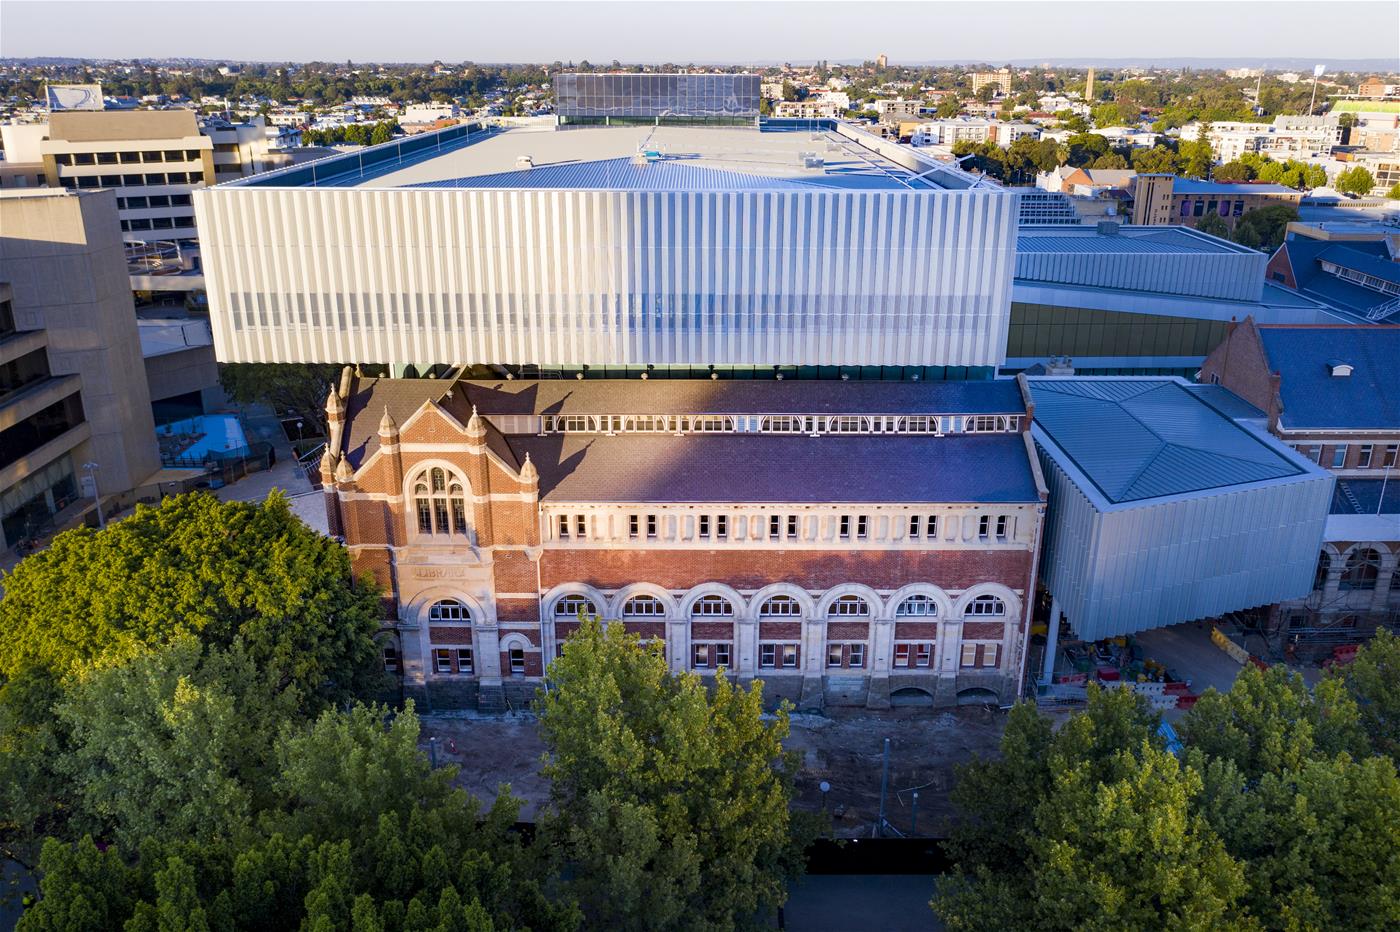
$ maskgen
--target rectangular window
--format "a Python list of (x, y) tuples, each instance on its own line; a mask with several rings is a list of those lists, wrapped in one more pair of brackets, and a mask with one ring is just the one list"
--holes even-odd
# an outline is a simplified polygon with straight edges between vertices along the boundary
[(1193, 203), (1192, 214), (1195, 217), (1201, 217), (1204, 213), (1204, 201), (1198, 200)]
[(452, 671), (452, 663), (451, 650), (444, 648), (434, 649), (434, 659), (435, 671), (440, 674), (450, 674)]
[(962, 645), (960, 662), (962, 668), (970, 668), (976, 666), (978, 645), (969, 643)]
[(525, 661), (524, 650), (519, 647), (512, 647), (509, 652), (509, 656), (510, 670), (512, 674), (523, 674), (525, 671)]
[(1237, 200), (1233, 202), (1232, 215), (1235, 217), (1241, 217), (1244, 209), (1244, 204), (1243, 200)]
[(911, 539), (916, 539), (920, 536), (921, 522), (921, 517), (918, 515), (911, 515), (909, 521), (909, 530), (908, 534)]
[(999, 659), (1000, 644), (990, 644), (984, 646), (983, 650), (982, 667), (996, 667)]
[(730, 645), (726, 643), (715, 644), (715, 662), (717, 667), (729, 667), (730, 663)]
[(775, 514), (769, 517), (769, 536), (770, 540), (778, 540), (780, 536), (781, 526), (781, 516)]
[(767, 668), (774, 668), (776, 664), (777, 645), (773, 644), (760, 644), (760, 667)]
[(839, 519), (839, 535), (842, 540), (850, 540), (851, 527), (850, 516), (842, 515)]
[(710, 536), (710, 519), (708, 515), (701, 515), (698, 519), (698, 535), (703, 538)]
[(1333, 448), (1331, 464), (1333, 468), (1344, 468), (1348, 447), (1345, 445), (1338, 445)]
[(647, 517), (647, 537), (650, 539), (656, 539), (658, 532), (658, 522), (656, 514), (649, 514)]
[(843, 649), (841, 645), (835, 644), (828, 647), (827, 667), (838, 667), (842, 666), (843, 658)]
[(728, 515), (719, 515), (715, 517), (715, 527), (716, 537), (721, 540), (727, 539), (728, 533)]
[(432, 534), (432, 523), (429, 499), (425, 498), (417, 498), (418, 529), (420, 533), (427, 534)]
[(784, 644), (782, 647), (782, 665), (786, 668), (792, 668), (797, 666), (798, 648), (796, 644)]
[(894, 665), (897, 668), (906, 668), (910, 666), (911, 650), (909, 644), (895, 644)]
[(978, 522), (978, 537), (983, 540), (987, 540), (989, 536), (990, 520), (989, 516), (984, 515), (979, 517)]
[(709, 667), (711, 662), (711, 645), (707, 644), (695, 644), (693, 647), (693, 667), (703, 669)]
[(639, 535), (639, 517), (636, 513), (629, 515), (629, 537), (632, 539), (636, 539)]
[(1367, 444), (1361, 446), (1359, 451), (1356, 468), (1370, 468), (1371, 462), (1373, 455), (1373, 445)]
[(390, 643), (382, 648), (382, 659), (384, 672), (395, 673), (399, 671), (399, 661), (397, 648)]
[(937, 516), (928, 516), (926, 523), (926, 529), (925, 534), (927, 539), (936, 540), (938, 536), (938, 520)]
[(1400, 445), (1389, 445), (1384, 448), (1383, 458), (1381, 465), (1382, 468), (1390, 468), (1397, 465), (1397, 459), (1400, 458)]
[(583, 515), (577, 515), (575, 519), (575, 532), (577, 537), (582, 538), (587, 538), (587, 516)]
[(1320, 445), (1313, 445), (1304, 449), (1304, 455), (1314, 462), (1320, 464), (1322, 460), (1322, 453), (1323, 447)]
[(472, 648), (467, 647), (456, 648), (456, 655), (458, 672), (469, 674), (473, 672), (473, 653)]
[(916, 645), (915, 661), (917, 667), (926, 667), (930, 666), (932, 650), (932, 645), (925, 643)]
[(567, 539), (570, 535), (569, 517), (566, 515), (558, 515), (558, 537), (561, 539)]
[(856, 528), (856, 533), (857, 539), (863, 540), (868, 538), (868, 516), (862, 515), (857, 517)]
[(996, 517), (996, 537), (1001, 540), (1006, 540), (1008, 533), (1008, 519), (1005, 515)]
[(849, 646), (849, 666), (852, 668), (862, 668), (864, 664), (865, 645), (861, 644), (853, 644)]
[(794, 540), (798, 537), (799, 519), (797, 515), (787, 515), (787, 539)]

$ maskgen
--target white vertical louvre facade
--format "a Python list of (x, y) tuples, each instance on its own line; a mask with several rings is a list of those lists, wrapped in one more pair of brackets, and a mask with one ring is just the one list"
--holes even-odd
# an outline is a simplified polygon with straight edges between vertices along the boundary
[(996, 366), (1004, 360), (1016, 242), (1017, 198), (997, 189), (872, 191), (812, 190), (635, 191), (548, 189), (416, 189), (234, 187), (197, 191), (196, 211), (218, 357), (229, 362), (331, 362), (580, 365), (917, 365)]

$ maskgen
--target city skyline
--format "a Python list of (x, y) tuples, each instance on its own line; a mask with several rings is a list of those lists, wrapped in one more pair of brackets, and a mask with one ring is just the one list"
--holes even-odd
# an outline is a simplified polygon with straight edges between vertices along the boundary
[[(997, 4), (995, 33), (986, 29), (988, 11), (940, 3), (800, 4), (675, 3), (643, 6), (633, 3), (338, 3), (335, 17), (324, 15), (329, 5), (216, 2), (178, 5), (179, 30), (148, 31), (144, 24), (164, 19), (173, 2), (63, 3), (5, 0), (0, 57), (185, 58), (275, 62), (313, 60), (539, 62), (554, 61), (744, 63), (823, 60), (858, 63), (884, 53), (892, 63), (1044, 61), (1102, 57), (1098, 32), (1082, 28), (1087, 18), (1101, 22), (1110, 9), (1116, 24), (1113, 60), (1207, 59), (1253, 63), (1267, 58), (1354, 61), (1396, 59), (1394, 37), (1400, 30), (1400, 5), (1380, 2), (1280, 2), (1267, 7), (1268, 30), (1259, 30), (1264, 5), (1246, 2), (1177, 5), (1165, 19), (1148, 3), (1077, 2), (1051, 5), (1011, 1)], [(870, 39), (852, 39), (853, 25), (900, 21), (900, 30), (878, 29)], [(644, 30), (617, 28), (642, 9), (652, 26)], [(1319, 29), (1325, 23), (1361, 22), (1373, 25), (1365, 30)], [(434, 22), (434, 29), (383, 29), (385, 23)], [(749, 28), (736, 33), (731, 24), (743, 16)]]

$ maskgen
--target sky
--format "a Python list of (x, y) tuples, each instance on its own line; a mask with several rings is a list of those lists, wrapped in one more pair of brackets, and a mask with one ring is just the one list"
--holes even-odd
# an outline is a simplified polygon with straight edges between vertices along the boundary
[(356, 61), (623, 62), (727, 63), (826, 60), (857, 63), (886, 53), (892, 62), (1049, 60), (1086, 58), (1217, 58), (1241, 61), (1282, 57), (1316, 60), (1397, 59), (1400, 49), (1400, 4), (1392, 0), (1311, 0), (1305, 3), (1165, 0), (957, 2), (667, 2), (431, 2), (376, 0), (361, 2), (218, 0), (67, 2), (63, 0), (0, 0), (0, 57), (166, 58), (175, 57), (253, 61)]

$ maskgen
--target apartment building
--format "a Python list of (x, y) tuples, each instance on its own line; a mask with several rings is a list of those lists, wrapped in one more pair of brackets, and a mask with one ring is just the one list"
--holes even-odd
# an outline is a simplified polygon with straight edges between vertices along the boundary
[(969, 117), (959, 117), (950, 119), (935, 120), (920, 125), (911, 137), (911, 143), (916, 146), (941, 146), (950, 147), (961, 142), (980, 144), (990, 141), (996, 141), (998, 122), (991, 120)]
[(42, 190), (0, 191), (0, 417), (0, 551), (76, 513), (95, 495), (117, 495), (144, 484), (160, 467), (140, 339), (126, 273), (115, 192)]
[(877, 100), (875, 108), (879, 116), (880, 122), (884, 124), (896, 124), (902, 120), (918, 117), (923, 106), (923, 101), (916, 99), (885, 99)]
[(1342, 325), (1319, 327), (1262, 326), (1246, 317), (1206, 359), (1201, 380), (1226, 387), (1259, 409), (1271, 433), (1336, 476), (1336, 486), (1311, 592), (1303, 598), (1285, 601), (1278, 607), (1285, 634), (1305, 642), (1366, 635), (1381, 625), (1400, 631), (1400, 383), (1396, 377), (1396, 361), (1400, 359), (1400, 326)]
[(764, 678), (766, 696), (813, 708), (828, 704), (954, 703), (971, 695), (1007, 702), (1017, 695), (1044, 494), (1028, 445), (1028, 411), (1017, 383), (666, 381), (443, 381), (358, 378), (348, 370), (326, 406), (332, 435), (322, 470), (332, 530), (344, 536), (357, 569), (374, 573), (389, 592), (393, 611), (383, 639), (387, 664), (402, 671), (406, 688), (437, 706), (500, 708), (504, 697), (525, 701), (581, 615), (600, 615), (663, 645), (673, 669)]
[(834, 103), (812, 98), (800, 101), (783, 101), (774, 105), (774, 117), (810, 120), (836, 119), (843, 113), (844, 109)]
[(968, 75), (973, 95), (976, 96), (982, 88), (990, 85), (996, 87), (996, 94), (1005, 95), (1010, 93), (1012, 85), (1012, 74), (1009, 68), (1003, 68), (992, 71), (981, 71), (973, 72)]
[[(1277, 115), (1271, 123), (1256, 123), (1225, 121), (1209, 124), (1209, 140), (1216, 160), (1223, 163), (1236, 160), (1246, 153), (1265, 154), (1277, 160), (1306, 158), (1329, 155), (1333, 147), (1341, 144), (1342, 130), (1336, 112), (1318, 116), (1296, 115)], [(1181, 129), (1182, 140), (1197, 140), (1203, 128), (1201, 124), (1189, 124)]]

